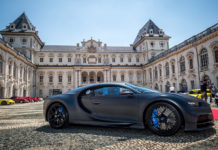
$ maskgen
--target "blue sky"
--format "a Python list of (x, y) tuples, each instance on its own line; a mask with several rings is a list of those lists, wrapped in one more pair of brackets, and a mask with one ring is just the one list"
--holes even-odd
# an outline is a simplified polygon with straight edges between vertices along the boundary
[(218, 22), (218, 0), (185, 0), (181, 1), (177, 0), (0, 0), (0, 29), (4, 29), (9, 23), (14, 21), (22, 12), (26, 13), (33, 25), (35, 25), (39, 33), (40, 38), (45, 44), (60, 45), (76, 45), (76, 43), (80, 42), (84, 39), (87, 40), (92, 37), (97, 40), (99, 39), (104, 43), (114, 46), (128, 46), (132, 44), (139, 30), (149, 19), (153, 20), (156, 25), (164, 31), (167, 35), (171, 36), (170, 43), (170, 47), (171, 47), (202, 31)]

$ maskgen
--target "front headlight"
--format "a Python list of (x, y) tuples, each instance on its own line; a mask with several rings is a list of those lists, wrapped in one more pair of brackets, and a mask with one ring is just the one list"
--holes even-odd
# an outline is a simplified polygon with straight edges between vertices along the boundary
[(195, 101), (197, 102), (193, 101), (190, 101), (187, 103), (193, 107), (199, 107), (199, 102)]

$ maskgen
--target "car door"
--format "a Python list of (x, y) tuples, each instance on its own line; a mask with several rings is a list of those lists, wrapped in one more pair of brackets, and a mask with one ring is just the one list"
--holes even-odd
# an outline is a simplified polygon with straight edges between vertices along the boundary
[(105, 118), (105, 120), (109, 120), (113, 121), (118, 120), (126, 121), (137, 120), (138, 112), (138, 105), (137, 94), (134, 94), (134, 92), (126, 88), (119, 86), (108, 86), (97, 89), (94, 90), (94, 95), (91, 100), (92, 102), (92, 108), (94, 115)]

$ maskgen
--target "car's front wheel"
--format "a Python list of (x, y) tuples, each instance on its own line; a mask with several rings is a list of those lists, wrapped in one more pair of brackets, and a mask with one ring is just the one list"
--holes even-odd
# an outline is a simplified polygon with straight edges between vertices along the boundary
[(52, 104), (49, 108), (47, 114), (47, 119), (51, 127), (57, 129), (62, 128), (68, 124), (68, 113), (66, 109), (62, 104), (56, 103), (54, 104)]
[(181, 117), (177, 109), (172, 105), (168, 103), (163, 102), (159, 102), (150, 106), (147, 110), (145, 116), (145, 123), (151, 131), (158, 135), (167, 136), (175, 134), (179, 129), (181, 125)]
[(7, 105), (7, 103), (8, 102), (4, 101), (0, 104), (3, 105)]

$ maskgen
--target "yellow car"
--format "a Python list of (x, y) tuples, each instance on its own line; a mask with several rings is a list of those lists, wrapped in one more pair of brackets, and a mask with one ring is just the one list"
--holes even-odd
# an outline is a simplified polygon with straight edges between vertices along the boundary
[[(202, 97), (201, 90), (199, 89), (194, 89), (190, 91), (189, 90), (189, 95), (195, 97), (199, 98), (200, 100)], [(210, 89), (207, 89), (207, 97), (211, 97), (211, 94)]]
[(0, 99), (0, 104), (3, 105), (14, 104), (16, 102), (11, 99)]

